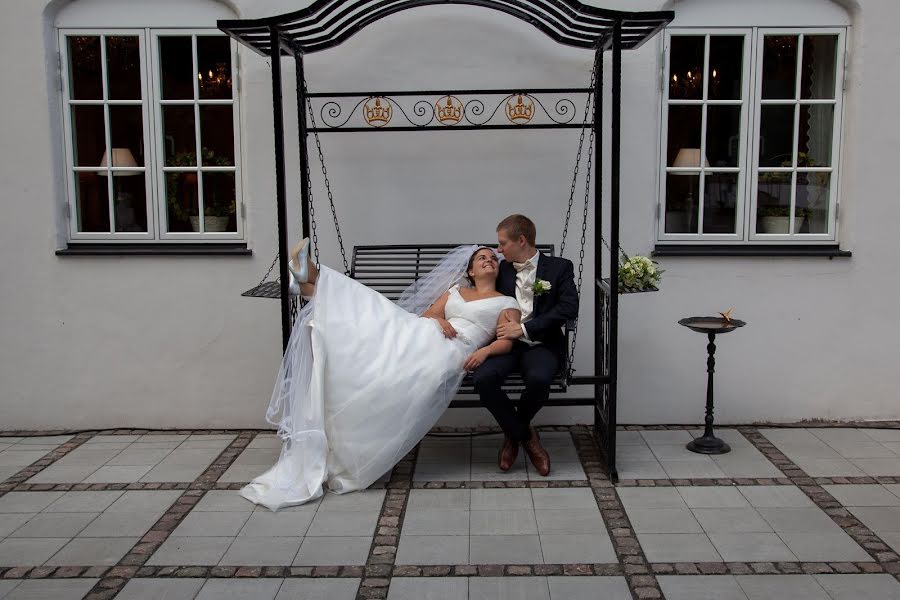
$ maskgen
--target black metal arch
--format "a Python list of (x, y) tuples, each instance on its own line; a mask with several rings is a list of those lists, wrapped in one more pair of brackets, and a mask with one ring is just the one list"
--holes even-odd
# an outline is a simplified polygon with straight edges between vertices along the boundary
[(627, 12), (604, 9), (583, 4), (576, 0), (318, 0), (305, 9), (268, 18), (218, 21), (219, 28), (240, 42), (267, 56), (272, 53), (272, 28), (277, 29), (282, 54), (309, 54), (337, 46), (370, 24), (395, 13), (423, 6), (455, 4), (475, 6), (502, 12), (529, 23), (559, 43), (580, 48), (591, 49), (610, 47), (613, 28), (617, 23), (621, 28), (622, 49), (634, 49), (651, 37), (674, 18), (672, 12)]
[[(284, 123), (282, 96), (282, 56), (293, 56), (296, 85), (302, 226), (303, 237), (311, 236), (312, 197), (310, 187), (310, 163), (306, 137), (328, 131), (329, 127), (307, 126), (307, 113), (312, 111), (311, 98), (330, 101), (343, 97), (376, 98), (392, 102), (391, 96), (426, 95), (492, 95), (556, 93), (592, 93), (591, 114), (585, 116), (582, 126), (553, 118), (551, 123), (501, 126), (522, 131), (579, 127), (592, 131), (595, 178), (591, 181), (594, 202), (593, 229), (602, 241), (604, 74), (603, 56), (608, 49), (612, 57), (609, 154), (609, 254), (610, 274), (604, 279), (601, 244), (594, 243), (594, 375), (569, 378), (569, 384), (593, 387), (594, 430), (604, 448), (610, 476), (616, 478), (615, 454), (617, 378), (618, 299), (618, 262), (619, 240), (622, 51), (639, 47), (674, 18), (674, 12), (623, 12), (588, 6), (576, 0), (317, 0), (306, 9), (263, 19), (218, 21), (218, 26), (238, 42), (271, 59), (274, 136), (275, 187), (277, 203), (282, 342), (286, 348), (292, 326), (292, 313), (288, 290), (287, 241), (287, 208)], [(526, 90), (463, 90), (330, 93), (309, 93), (305, 86), (304, 55), (337, 46), (368, 25), (393, 14), (416, 7), (444, 4), (470, 5), (502, 12), (529, 23), (560, 44), (594, 50), (594, 77), (593, 88)], [(451, 127), (426, 127), (416, 124), (406, 127), (372, 127), (348, 127), (344, 131), (442, 131), (501, 128), (487, 123), (455, 124)]]

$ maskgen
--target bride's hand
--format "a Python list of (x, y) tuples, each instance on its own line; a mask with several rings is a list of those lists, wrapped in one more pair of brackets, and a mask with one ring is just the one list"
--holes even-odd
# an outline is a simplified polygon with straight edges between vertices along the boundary
[(457, 333), (454, 327), (446, 319), (440, 318), (435, 318), (442, 330), (446, 338), (451, 339), (457, 336)]
[(490, 356), (490, 352), (487, 347), (483, 347), (469, 355), (464, 364), (464, 370), (468, 372), (474, 371), (476, 369)]

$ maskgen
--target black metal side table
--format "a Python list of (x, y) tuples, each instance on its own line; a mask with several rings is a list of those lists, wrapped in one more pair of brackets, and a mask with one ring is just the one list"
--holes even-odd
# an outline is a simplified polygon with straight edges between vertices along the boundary
[(735, 319), (728, 320), (721, 317), (691, 317), (678, 320), (679, 324), (699, 333), (707, 334), (708, 338), (707, 351), (708, 351), (707, 366), (708, 375), (706, 404), (705, 427), (703, 436), (695, 439), (687, 444), (687, 449), (694, 452), (704, 454), (722, 454), (730, 452), (730, 446), (722, 439), (715, 437), (713, 432), (714, 384), (713, 378), (715, 363), (715, 335), (728, 333), (746, 324), (745, 322)]

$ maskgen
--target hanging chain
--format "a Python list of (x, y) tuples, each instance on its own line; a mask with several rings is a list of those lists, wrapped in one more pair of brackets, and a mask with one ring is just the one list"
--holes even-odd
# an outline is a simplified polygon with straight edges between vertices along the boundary
[[(564, 226), (560, 247), (560, 257), (564, 256), (566, 242), (577, 181), (581, 160), (585, 136), (585, 132), (588, 119), (591, 114), (591, 108), (597, 72), (597, 63), (596, 59), (592, 71), (589, 87), (591, 90), (588, 95), (585, 108), (574, 169)], [(594, 131), (593, 126), (591, 129), (591, 139), (593, 139)]]
[[(590, 185), (592, 177), (594, 146), (596, 127), (592, 127), (588, 142), (589, 146), (586, 169), (585, 191), (583, 209), (583, 216), (581, 228), (580, 250), (576, 291), (580, 300), (583, 280), (583, 272), (585, 252), (587, 222), (589, 211)], [(574, 358), (577, 341), (578, 328), (577, 324), (572, 333), (571, 345), (569, 351), (569, 375), (574, 374)], [(594, 104), (597, 100), (593, 92), (590, 97), (593, 101), (586, 107), (586, 111), (592, 109)], [(571, 211), (572, 201), (570, 196), (569, 211)], [(579, 147), (579, 156), (582, 151)], [(567, 216), (567, 227), (568, 225), (568, 214)], [(573, 190), (575, 185), (573, 180)], [(596, 64), (594, 74), (596, 72)]]
[[(350, 270), (343, 241), (326, 166), (322, 146), (318, 135), (316, 122), (311, 100), (307, 92), (307, 83), (304, 78), (303, 86), (314, 137), (329, 202), (343, 263), (345, 275), (350, 276)], [(315, 225), (314, 215), (312, 207), (312, 195), (311, 188), (309, 193), (310, 201), (310, 219), (314, 229)], [(319, 265), (318, 246), (315, 245), (316, 264)], [(309, 162), (307, 161), (307, 175), (309, 179)]]

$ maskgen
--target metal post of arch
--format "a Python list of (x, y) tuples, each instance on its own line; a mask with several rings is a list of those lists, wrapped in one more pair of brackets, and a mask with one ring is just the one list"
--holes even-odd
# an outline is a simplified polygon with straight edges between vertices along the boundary
[[(298, 138), (300, 165), (300, 195), (304, 236), (310, 236), (311, 210), (307, 133), (334, 133), (474, 130), (481, 129), (509, 129), (523, 132), (546, 129), (592, 128), (597, 171), (593, 181), (594, 209), (594, 375), (568, 378), (571, 385), (591, 386), (594, 396), (594, 431), (605, 453), (609, 475), (616, 477), (615, 451), (616, 423), (618, 307), (618, 273), (621, 141), (621, 87), (622, 51), (640, 47), (675, 18), (672, 11), (628, 12), (603, 9), (573, 0), (317, 0), (302, 10), (268, 18), (218, 21), (218, 27), (243, 45), (271, 59), (275, 165), (283, 345), (286, 349), (291, 327), (291, 305), (287, 290), (287, 212), (281, 56), (294, 56), (297, 81)], [(598, 69), (594, 87), (510, 90), (441, 90), (419, 91), (308, 92), (304, 85), (304, 55), (335, 47), (378, 20), (407, 9), (436, 4), (468, 5), (492, 9), (525, 21), (560, 44), (594, 51)], [(543, 110), (547, 119), (542, 123), (499, 122), (471, 118), (484, 112), (469, 112), (467, 102), (454, 122), (443, 121), (434, 98), (469, 97), (485, 111), (486, 103), (480, 98), (499, 98), (491, 118), (509, 98), (517, 97), (534, 100), (533, 111)], [(603, 233), (603, 56), (608, 49), (612, 56), (611, 93), (609, 101), (611, 133), (609, 152), (610, 168), (609, 277), (603, 277), (603, 254), (600, 240)], [(575, 103), (569, 113), (557, 103), (555, 115), (541, 100), (541, 95), (581, 94), (594, 93), (593, 115), (585, 115), (583, 121), (575, 120)], [(377, 99), (396, 107), (407, 121), (399, 124), (372, 123), (365, 117), (366, 101)], [(320, 115), (322, 121), (307, 125), (307, 100), (324, 102)], [(326, 107), (342, 100), (348, 100), (353, 107), (346, 116)], [(407, 105), (409, 113), (403, 108), (403, 99), (424, 98)], [(429, 106), (432, 113), (420, 113), (419, 106)], [(424, 114), (420, 120), (409, 117)]]

